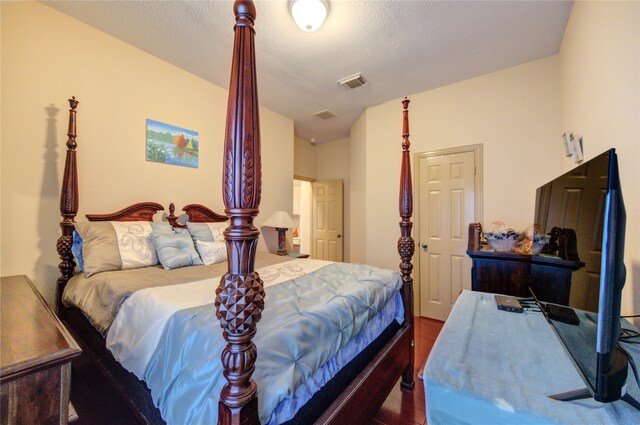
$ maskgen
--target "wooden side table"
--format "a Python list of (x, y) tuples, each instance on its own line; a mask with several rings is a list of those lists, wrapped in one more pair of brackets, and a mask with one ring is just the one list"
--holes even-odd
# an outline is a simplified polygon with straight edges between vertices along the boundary
[(26, 276), (1, 277), (0, 284), (0, 306), (1, 310), (0, 323), (0, 424), (67, 424), (69, 416), (69, 401), (71, 369), (71, 360), (80, 355), (81, 351), (79, 347), (59, 320), (49, 308), (34, 286)]

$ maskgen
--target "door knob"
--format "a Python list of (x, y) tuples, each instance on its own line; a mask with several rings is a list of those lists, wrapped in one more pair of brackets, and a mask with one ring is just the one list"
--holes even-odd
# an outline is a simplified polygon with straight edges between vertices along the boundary
[(337, 238), (341, 238), (341, 234), (339, 234), (338, 233)]
[(424, 243), (422, 243), (421, 246), (423, 249), (427, 249), (428, 248), (428, 244)]

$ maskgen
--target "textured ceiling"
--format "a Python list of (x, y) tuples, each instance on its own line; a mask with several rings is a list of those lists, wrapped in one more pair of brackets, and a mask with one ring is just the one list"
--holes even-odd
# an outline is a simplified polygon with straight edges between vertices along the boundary
[[(571, 1), (341, 1), (331, 0), (329, 14), (324, 24), (317, 32), (305, 33), (296, 26), (288, 11), (288, 1), (256, 1), (257, 61), (261, 104), (294, 120), (296, 136), (321, 142), (348, 137), (350, 128), (366, 107), (552, 55), (558, 52), (572, 5)], [(231, 1), (55, 1), (46, 4), (224, 88), (228, 88), (234, 20)], [(361, 71), (370, 83), (351, 92), (341, 88), (335, 81)], [(338, 114), (334, 119), (322, 120), (312, 114), (327, 108)]]

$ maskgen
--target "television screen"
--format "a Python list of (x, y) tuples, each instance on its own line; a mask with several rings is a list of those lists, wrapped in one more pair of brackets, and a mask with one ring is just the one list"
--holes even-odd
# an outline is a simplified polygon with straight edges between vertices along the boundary
[(549, 234), (554, 227), (575, 230), (578, 258), (586, 265), (572, 274), (569, 306), (594, 312), (598, 312), (598, 305), (600, 281), (605, 201), (608, 186), (609, 152), (606, 152), (562, 175), (539, 188), (536, 195), (535, 226), (541, 234)]
[(627, 371), (627, 359), (617, 346), (620, 330), (621, 293), (625, 282), (624, 243), (626, 215), (622, 196), (615, 150), (611, 149), (537, 189), (535, 219), (539, 233), (549, 233), (554, 226), (576, 232), (578, 258), (585, 263), (585, 267), (573, 274), (570, 293), (570, 306), (576, 308), (579, 324), (571, 324), (549, 318), (550, 323), (566, 349), (587, 386), (588, 393), (597, 400), (605, 402), (618, 400), (623, 394)]

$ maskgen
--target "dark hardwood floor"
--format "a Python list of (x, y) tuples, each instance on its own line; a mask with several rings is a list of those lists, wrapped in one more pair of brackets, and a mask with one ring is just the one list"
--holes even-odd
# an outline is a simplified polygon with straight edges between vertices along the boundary
[[(111, 388), (90, 360), (83, 354), (78, 360), (73, 362), (71, 400), (80, 418), (73, 425), (122, 425), (137, 424), (137, 421), (117, 395), (112, 392)], [(374, 419), (373, 424), (402, 425), (421, 425), (426, 424), (424, 391), (423, 382), (416, 378), (415, 390), (411, 392), (400, 391), (399, 381)], [(415, 365), (414, 376), (418, 375), (418, 370), (422, 367), (442, 327), (443, 322), (416, 317), (415, 322)]]
[(416, 386), (413, 392), (401, 391), (399, 381), (392, 391), (375, 417), (373, 423), (377, 425), (383, 424), (388, 425), (421, 425), (426, 424), (426, 412), (424, 386), (422, 380), (417, 379), (418, 372), (425, 362), (444, 323), (444, 322), (419, 317), (415, 317), (415, 367), (414, 374)]

